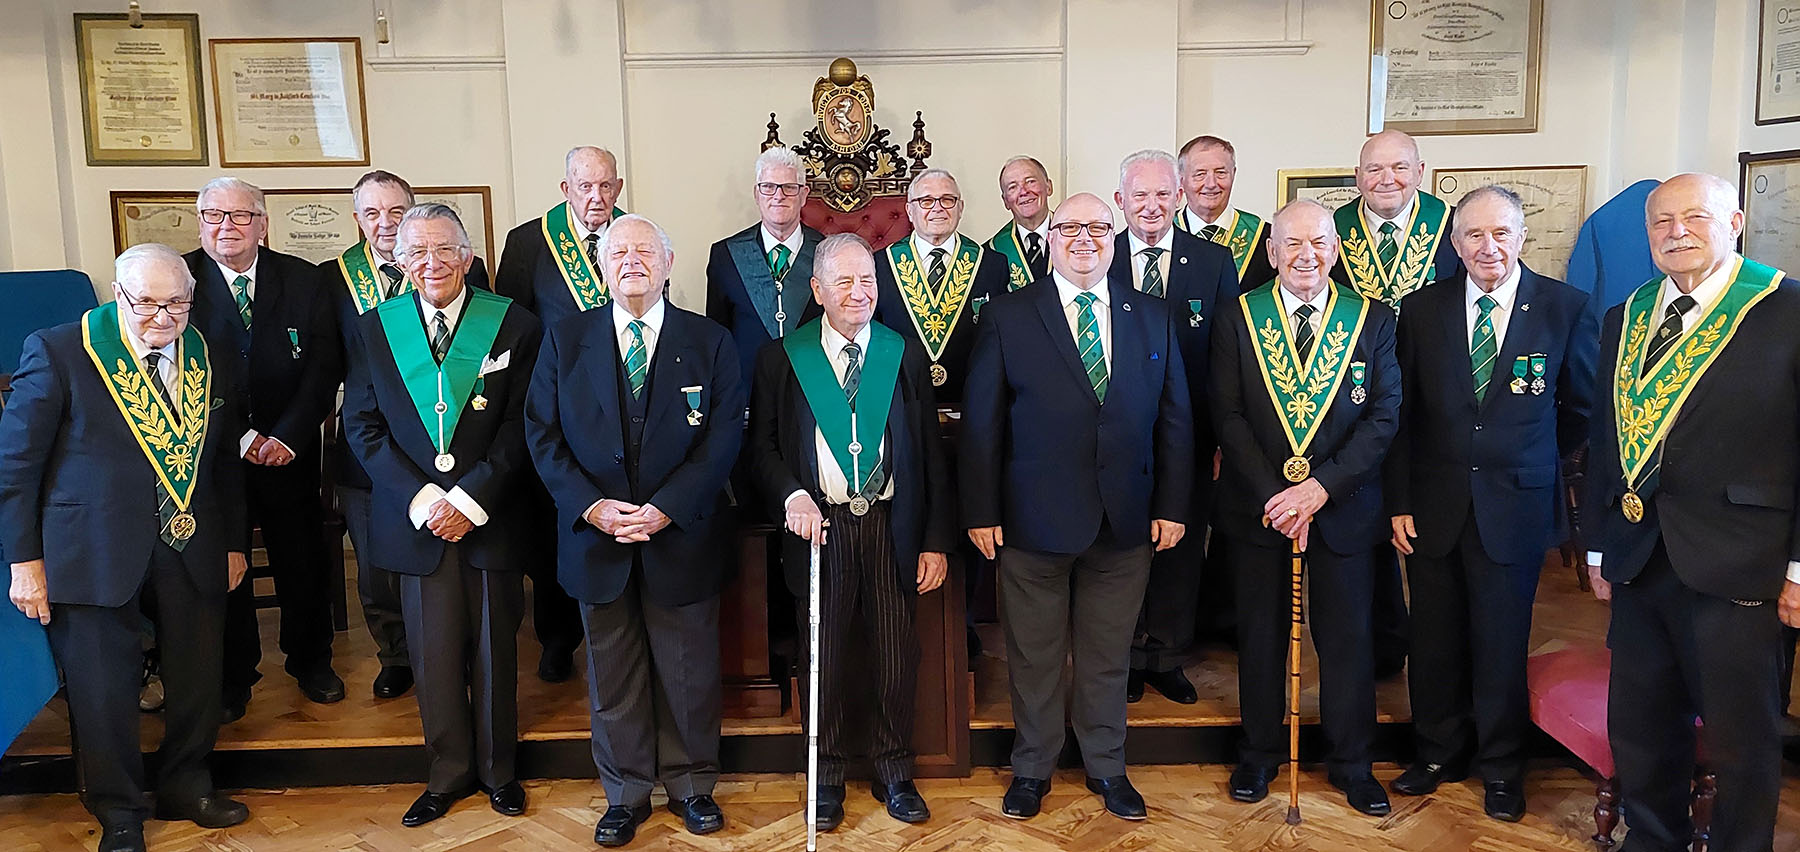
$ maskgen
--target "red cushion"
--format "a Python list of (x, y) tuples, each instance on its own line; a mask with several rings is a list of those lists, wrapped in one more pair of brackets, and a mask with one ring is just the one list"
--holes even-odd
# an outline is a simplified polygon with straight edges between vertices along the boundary
[(846, 213), (833, 210), (817, 199), (809, 199), (802, 209), (802, 220), (804, 224), (827, 235), (847, 232), (856, 233), (870, 242), (873, 248), (880, 250), (908, 236), (912, 227), (906, 216), (905, 199), (898, 197), (879, 197), (870, 200), (862, 209)]
[(1574, 647), (1532, 656), (1528, 662), (1528, 683), (1530, 714), (1535, 724), (1604, 777), (1612, 777), (1615, 771), (1607, 730), (1608, 686), (1610, 670), (1610, 651), (1605, 648), (1585, 648)]

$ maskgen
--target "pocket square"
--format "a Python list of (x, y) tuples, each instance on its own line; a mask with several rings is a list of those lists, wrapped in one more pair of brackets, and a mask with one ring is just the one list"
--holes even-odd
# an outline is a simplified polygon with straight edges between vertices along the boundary
[(510, 362), (510, 350), (502, 352), (499, 356), (488, 356), (484, 358), (478, 372), (478, 377), (486, 375), (506, 368)]

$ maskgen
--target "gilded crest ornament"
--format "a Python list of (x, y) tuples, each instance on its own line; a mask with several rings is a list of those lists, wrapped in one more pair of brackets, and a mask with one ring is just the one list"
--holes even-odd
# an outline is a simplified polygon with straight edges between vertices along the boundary
[[(832, 62), (826, 75), (815, 80), (810, 105), (816, 124), (805, 132), (803, 143), (793, 148), (805, 161), (810, 194), (840, 213), (862, 209), (874, 197), (904, 196), (912, 177), (926, 169), (925, 160), (931, 155), (931, 143), (925, 138), (922, 112), (915, 112), (914, 134), (904, 149), (889, 140), (890, 131), (875, 124), (875, 91), (869, 77), (858, 74), (854, 61), (840, 57)], [(771, 113), (762, 150), (782, 145), (775, 113)]]

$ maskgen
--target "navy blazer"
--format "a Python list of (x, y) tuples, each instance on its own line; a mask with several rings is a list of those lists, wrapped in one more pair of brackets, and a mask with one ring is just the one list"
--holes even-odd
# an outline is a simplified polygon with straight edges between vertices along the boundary
[[(1454, 223), (1455, 211), (1454, 205), (1450, 205), (1432, 261), (1433, 268), (1431, 275), (1426, 284), (1438, 281), (1447, 281), (1464, 271), (1460, 256), (1456, 254), (1451, 238)], [(1332, 281), (1349, 286), (1350, 280), (1341, 250), (1338, 259), (1331, 272)], [(1353, 204), (1362, 204), (1360, 195), (1346, 203)], [(1376, 235), (1370, 234), (1372, 240)]]
[[(779, 330), (774, 313), (775, 284), (760, 240), (761, 221), (711, 245), (706, 272), (707, 289), (705, 316), (724, 327), (732, 337), (741, 362), (743, 381), (751, 383), (758, 353), (770, 341), (778, 338)], [(789, 331), (823, 314), (811, 291), (814, 251), (824, 235), (802, 224), (802, 246), (784, 277), (782, 297), (785, 319), (780, 327)]]
[[(1560, 462), (1586, 442), (1599, 325), (1588, 294), (1521, 266), (1520, 278), (1486, 396), (1477, 403), (1470, 363), (1466, 273), (1415, 291), (1404, 299), (1397, 330), (1397, 356), (1403, 381), (1400, 426), (1385, 466), (1385, 493), (1388, 515), (1414, 515), (1417, 553), (1435, 559), (1452, 552), (1472, 511), (1482, 549), (1497, 563), (1527, 568), (1534, 582), (1545, 551), (1558, 542), (1561, 528)], [(1544, 390), (1531, 392), (1530, 357), (1544, 357)], [(1526, 390), (1512, 392), (1513, 365), (1526, 357)]]
[(1094, 544), (1105, 520), (1120, 541), (1148, 543), (1153, 518), (1187, 523), (1195, 462), (1188, 384), (1175, 326), (1166, 302), (1133, 290), (1129, 280), (1108, 276), (1112, 353), (1109, 387), (1104, 405), (1097, 400), (1083, 366), (1052, 277), (995, 298), (983, 311), (966, 388), (959, 449), (964, 527), (1003, 526), (1006, 545), (1047, 553), (1078, 554)]
[(519, 498), (530, 464), (524, 441), (523, 411), (532, 368), (540, 348), (541, 331), (534, 315), (511, 303), (488, 355), (495, 359), (508, 352), (508, 365), (483, 376), (481, 390), (489, 403), (480, 411), (470, 402), (461, 415), (449, 449), (456, 462), (449, 472), (439, 472), (434, 463), (437, 452), (400, 375), (378, 312), (370, 310), (357, 320), (365, 354), (352, 362), (346, 384), (344, 406), (347, 440), (375, 483), (371, 495), (370, 553), (366, 557), (374, 567), (401, 574), (428, 575), (436, 572), (446, 543), (426, 527), (414, 528), (407, 514), (411, 500), (429, 482), (448, 492), (458, 486), (489, 514), (489, 523), (475, 528), (459, 544), (464, 564), (481, 570), (510, 571), (522, 568), (515, 557), (528, 508)]
[[(720, 594), (734, 560), (737, 526), (723, 489), (742, 445), (741, 413), (746, 402), (736, 354), (725, 331), (703, 317), (668, 304), (648, 371), (642, 440), (634, 478), (628, 468), (619, 353), (614, 321), (616, 303), (567, 318), (545, 336), (525, 406), (526, 436), (538, 473), (556, 501), (558, 580), (571, 596), (586, 603), (609, 604), (621, 595), (639, 559), (645, 592), (661, 606), (682, 606)], [(604, 498), (657, 506), (672, 522), (644, 543), (621, 544), (586, 521), (587, 508)], [(697, 387), (697, 408), (689, 406), (688, 387)], [(698, 423), (688, 418), (697, 409)]]
[[(113, 607), (126, 605), (143, 585), (160, 532), (155, 473), (83, 345), (80, 321), (34, 332), (25, 342), (4, 415), (0, 417), (0, 542), (9, 561), (44, 560), (50, 603)], [(198, 525), (179, 558), (201, 592), (223, 598), (227, 588), (227, 551), (248, 553), (250, 544), (242, 465), (237, 463), (236, 446), (245, 426), (242, 411), (219, 367), (232, 357), (208, 348), (212, 367), (212, 411), (194, 474), (199, 480), (190, 509)]]
[[(946, 369), (946, 382), (935, 388), (935, 396), (947, 404), (960, 403), (978, 317), (976, 300), (989, 299), (1008, 291), (1010, 276), (1009, 261), (999, 252), (982, 246), (981, 260), (975, 272), (965, 307), (954, 323), (950, 337), (938, 362)], [(910, 310), (894, 276), (886, 249), (877, 252), (874, 258), (878, 291), (875, 319), (908, 340), (921, 341), (913, 323)], [(928, 267), (929, 258), (919, 258), (921, 281)], [(954, 264), (955, 252), (946, 262)]]
[[(493, 282), (494, 292), (512, 299), (519, 306), (538, 317), (544, 328), (553, 327), (562, 320), (579, 312), (560, 267), (551, 252), (543, 232), (543, 216), (516, 226), (508, 233)], [(622, 214), (615, 210), (615, 217)]]
[[(923, 351), (915, 342), (906, 341), (884, 435), (891, 458), (890, 471), (894, 487), (890, 519), (895, 582), (909, 594), (916, 594), (918, 557), (922, 552), (950, 553), (961, 540), (954, 526), (953, 494), (933, 389)], [(803, 489), (823, 508), (824, 496), (818, 486), (817, 423), (782, 342), (770, 342), (758, 353), (751, 411), (748, 465), (773, 518), (784, 518), (786, 497)], [(808, 593), (809, 544), (786, 530), (781, 533), (783, 574), (791, 594), (803, 599)]]
[[(1240, 290), (1231, 250), (1175, 227), (1166, 293), (1187, 377), (1194, 430), (1193, 453), (1195, 468), (1188, 523), (1198, 525), (1208, 520), (1213, 486), (1213, 461), (1217, 447), (1206, 386), (1209, 379), (1211, 339), (1217, 310), (1231, 307)], [(1131, 246), (1128, 232), (1116, 235), (1111, 277), (1117, 281), (1133, 281), (1133, 266), (1142, 262), (1130, 257)], [(1200, 303), (1198, 312), (1193, 309), (1195, 300)]]
[[(1397, 429), (1402, 390), (1396, 353), (1394, 311), (1373, 301), (1349, 357), (1366, 365), (1365, 400), (1359, 404), (1352, 399), (1353, 382), (1345, 378), (1306, 452), (1312, 475), (1329, 495), (1328, 503), (1316, 514), (1313, 540), (1337, 553), (1348, 555), (1367, 550), (1390, 537), (1391, 528), (1382, 501), (1381, 467)], [(1283, 424), (1270, 397), (1253, 349), (1256, 344), (1238, 302), (1218, 314), (1220, 325), (1213, 336), (1212, 409), (1223, 458), (1214, 514), (1215, 524), (1237, 539), (1269, 547), (1286, 548), (1288, 539), (1262, 523), (1262, 509), (1271, 497), (1292, 485), (1282, 474), (1282, 464), (1293, 455)], [(1347, 287), (1339, 287), (1339, 298), (1361, 298)]]

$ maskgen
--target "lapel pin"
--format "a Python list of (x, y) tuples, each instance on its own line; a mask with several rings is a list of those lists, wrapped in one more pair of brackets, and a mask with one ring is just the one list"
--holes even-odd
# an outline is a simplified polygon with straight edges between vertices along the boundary
[(1185, 256), (1183, 256), (1178, 258), (1179, 263), (1184, 264), (1188, 263), (1188, 258)]
[(1124, 302), (1126, 303), (1122, 303), (1122, 309), (1127, 312), (1129, 312), (1133, 309), (1129, 302)]
[(1520, 311), (1529, 311), (1530, 307), (1530, 303), (1522, 303), (1520, 307)]

